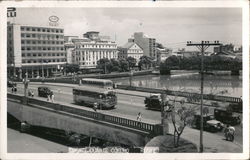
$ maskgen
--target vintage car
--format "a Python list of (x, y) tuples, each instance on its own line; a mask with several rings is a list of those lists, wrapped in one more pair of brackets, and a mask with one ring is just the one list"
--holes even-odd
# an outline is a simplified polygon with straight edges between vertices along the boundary
[(145, 98), (144, 103), (146, 108), (148, 109), (155, 110), (159, 110), (160, 112), (161, 108), (161, 98), (160, 94), (151, 94), (150, 96)]
[(52, 93), (52, 91), (47, 87), (38, 87), (38, 96), (41, 97), (46, 97)]
[(221, 107), (217, 108), (216, 109), (215, 107), (214, 112), (215, 119), (220, 121), (226, 124), (235, 125), (240, 124), (241, 120), (240, 118), (240, 114), (236, 113), (235, 113), (231, 110), (227, 108)]
[[(203, 129), (207, 131), (214, 132), (222, 131), (224, 124), (221, 122), (217, 120), (216, 121), (213, 115), (204, 115), (203, 118)], [(197, 114), (195, 116), (194, 114), (194, 119), (192, 125), (193, 129), (194, 128), (200, 129), (200, 126), (201, 116)]]

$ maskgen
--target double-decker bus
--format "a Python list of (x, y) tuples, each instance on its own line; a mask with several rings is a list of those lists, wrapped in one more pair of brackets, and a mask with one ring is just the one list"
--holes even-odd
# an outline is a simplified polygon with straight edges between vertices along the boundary
[(113, 89), (113, 82), (111, 80), (103, 79), (87, 78), (83, 78), (81, 81), (81, 85), (88, 86), (96, 87), (101, 88), (109, 89)]
[(93, 107), (97, 102), (97, 107), (101, 109), (110, 109), (115, 108), (115, 106), (117, 103), (117, 98), (116, 93), (112, 90), (108, 90), (104, 88), (93, 87), (89, 86), (79, 86), (78, 88), (74, 88), (73, 91), (73, 99), (75, 103), (80, 104), (84, 104), (88, 106), (92, 106)]

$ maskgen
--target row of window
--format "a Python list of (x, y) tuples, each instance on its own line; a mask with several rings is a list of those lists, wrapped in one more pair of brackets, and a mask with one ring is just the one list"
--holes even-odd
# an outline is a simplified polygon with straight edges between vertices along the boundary
[(58, 56), (66, 56), (65, 53), (22, 53), (22, 57), (39, 57), (44, 56), (42, 57), (47, 56), (53, 56), (51, 57)]
[(28, 40), (23, 40), (22, 39), (21, 44), (64, 44), (64, 42), (62, 41), (47, 41), (33, 40), (32, 41)]
[(41, 34), (31, 34), (21, 33), (21, 37), (24, 38), (32, 38), (45, 39), (49, 39), (47, 40), (54, 39), (63, 39), (63, 35), (55, 35)]
[(116, 45), (102, 45), (90, 44), (86, 44), (84, 45), (77, 45), (76, 48), (117, 48)]
[(59, 50), (63, 51), (66, 49), (63, 47), (22, 47), (21, 50), (23, 51), (27, 50), (28, 51), (40, 50), (47, 51), (51, 51), (49, 50), (56, 51), (54, 50), (58, 51)]
[(44, 28), (32, 27), (21, 27), (21, 31), (28, 31), (41, 32), (56, 33), (63, 33), (63, 29), (48, 28)]
[(142, 50), (134, 49), (130, 49), (129, 48), (128, 53), (142, 53)]
[(45, 63), (58, 62), (66, 62), (66, 59), (55, 59), (43, 60), (39, 59), (41, 60), (22, 60), (22, 63)]

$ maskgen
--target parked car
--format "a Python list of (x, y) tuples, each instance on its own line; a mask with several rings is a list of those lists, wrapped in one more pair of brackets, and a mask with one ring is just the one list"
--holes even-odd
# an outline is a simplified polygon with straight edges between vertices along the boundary
[(161, 98), (160, 94), (154, 94), (150, 95), (151, 96), (145, 98), (144, 102), (145, 106), (147, 109), (158, 110), (160, 111), (161, 109)]
[[(207, 131), (214, 132), (222, 131), (224, 125), (223, 123), (219, 121), (214, 118), (214, 115), (204, 115), (203, 118), (203, 129)], [(200, 129), (200, 125), (201, 117), (200, 115), (194, 115), (194, 119), (192, 125), (193, 129), (194, 128)]]
[(47, 87), (38, 87), (38, 96), (41, 97), (46, 97), (52, 93), (52, 91)]
[(15, 82), (11, 81), (7, 81), (7, 87), (16, 87), (17, 84)]
[(240, 124), (241, 120), (240, 118), (240, 114), (232, 112), (233, 111), (227, 108), (221, 107), (220, 108), (216, 108), (214, 109), (214, 113), (215, 119), (220, 121), (226, 124), (235, 125)]

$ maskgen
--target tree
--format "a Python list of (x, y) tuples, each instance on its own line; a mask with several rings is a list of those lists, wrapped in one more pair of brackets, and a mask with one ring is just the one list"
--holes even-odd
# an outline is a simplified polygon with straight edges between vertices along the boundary
[(108, 73), (110, 73), (112, 68), (112, 65), (109, 59), (108, 58), (104, 58), (97, 61), (97, 68), (103, 69), (105, 74)]
[[(180, 137), (184, 130), (187, 125), (191, 125), (193, 121), (193, 118), (196, 112), (196, 111), (195, 107), (191, 106), (188, 107), (185, 103), (186, 102), (182, 101), (181, 106), (177, 108), (175, 105), (176, 104), (175, 100), (173, 106), (172, 104), (172, 109), (170, 115), (171, 120), (174, 127), (174, 143), (175, 147), (178, 147), (179, 145), (179, 141)], [(176, 136), (177, 134), (177, 138), (176, 140)]]
[(79, 71), (80, 70), (79, 65), (75, 64), (69, 64), (67, 63), (65, 67), (65, 72), (68, 73), (74, 73), (75, 71), (75, 73)]
[(124, 60), (126, 59), (121, 59), (120, 62), (120, 67), (121, 71), (125, 72), (128, 71), (129, 71), (129, 66), (128, 61)]
[(135, 67), (135, 66), (137, 62), (135, 58), (131, 57), (127, 57), (126, 61), (127, 60), (128, 61), (129, 69), (130, 69), (134, 67)]
[(147, 70), (149, 67), (150, 66), (153, 64), (153, 58), (146, 56), (142, 56), (141, 58), (140, 56), (140, 60), (138, 64), (140, 69), (141, 68), (143, 67), (141, 66), (145, 66)]

